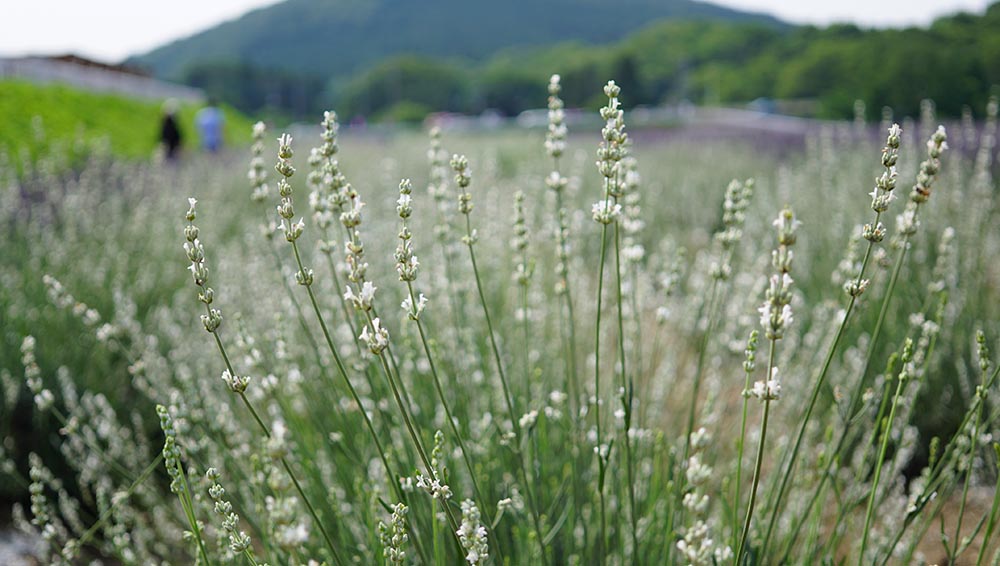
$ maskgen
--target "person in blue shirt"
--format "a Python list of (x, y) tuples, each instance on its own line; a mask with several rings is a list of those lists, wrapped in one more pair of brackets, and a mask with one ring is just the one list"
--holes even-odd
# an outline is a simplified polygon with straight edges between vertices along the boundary
[(209, 99), (206, 107), (202, 109), (197, 113), (195, 121), (200, 135), (202, 148), (210, 152), (215, 153), (221, 148), (223, 140), (222, 131), (223, 133), (224, 117), (222, 111), (217, 106), (213, 99)]

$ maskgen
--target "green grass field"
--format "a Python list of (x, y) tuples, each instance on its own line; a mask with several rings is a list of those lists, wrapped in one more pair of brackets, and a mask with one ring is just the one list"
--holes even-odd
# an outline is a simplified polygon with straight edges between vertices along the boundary
[[(57, 84), (43, 85), (17, 80), (1, 80), (0, 86), (0, 151), (10, 153), (15, 161), (24, 156), (34, 161), (54, 146), (60, 146), (72, 152), (79, 151), (90, 142), (106, 141), (114, 155), (126, 158), (147, 158), (158, 148), (161, 111), (161, 103), (115, 95), (93, 93)], [(233, 109), (225, 109), (226, 121), (224, 134), (227, 143), (239, 145), (248, 142), (251, 122)], [(179, 115), (185, 150), (194, 151), (198, 146), (194, 118), (199, 106), (187, 104), (181, 106)]]

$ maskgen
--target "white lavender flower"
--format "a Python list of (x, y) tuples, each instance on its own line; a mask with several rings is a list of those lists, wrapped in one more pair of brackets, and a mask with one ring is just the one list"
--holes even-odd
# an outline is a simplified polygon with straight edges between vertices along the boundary
[(393, 511), (389, 526), (380, 521), (378, 525), (379, 537), (383, 547), (383, 555), (389, 565), (404, 565), (406, 561), (405, 543), (409, 540), (406, 531), (406, 518), (409, 508), (400, 502), (393, 506)]
[[(559, 96), (561, 89), (559, 74), (552, 74), (548, 87), (549, 96), (548, 101), (548, 130), (546, 135), (545, 148), (548, 154), (555, 159), (562, 156), (566, 147), (567, 128), (564, 122), (565, 118), (564, 105), (562, 100)], [(561, 190), (565, 185), (555, 184), (549, 186), (555, 190)]]
[(216, 468), (209, 468), (206, 473), (206, 477), (212, 484), (208, 490), (209, 495), (214, 502), (214, 511), (223, 518), (222, 526), (229, 538), (229, 550), (235, 554), (241, 554), (251, 549), (251, 538), (244, 531), (239, 530), (240, 518), (233, 510), (232, 504), (224, 498), (225, 490), (219, 483), (221, 475)]
[(363, 311), (371, 311), (377, 287), (373, 285), (371, 281), (364, 281), (361, 285), (360, 289), (356, 293), (354, 288), (350, 285), (347, 286), (343, 298), (353, 304), (356, 309)]
[(365, 325), (359, 337), (360, 340), (366, 343), (372, 353), (378, 355), (388, 346), (389, 340), (389, 336), (388, 332), (381, 324), (379, 318), (374, 318), (369, 325)]
[(462, 522), (457, 532), (460, 541), (466, 553), (465, 560), (471, 566), (481, 566), (486, 564), (489, 558), (486, 529), (481, 523), (480, 512), (474, 503), (470, 500), (465, 500), (461, 503), (462, 513)]
[(412, 320), (418, 320), (425, 307), (428, 300), (426, 296), (421, 292), (415, 306), (409, 294), (401, 303), (401, 307)]
[(780, 399), (781, 391), (781, 386), (778, 367), (772, 367), (771, 376), (765, 381), (756, 381), (749, 392), (750, 395), (761, 401), (772, 401)]
[(940, 158), (943, 152), (948, 149), (946, 141), (947, 135), (944, 127), (940, 125), (927, 142), (927, 152), (928, 158), (920, 164), (915, 184), (910, 195), (910, 200), (918, 204), (925, 202), (929, 199), (931, 188), (936, 179), (941, 165)]
[(231, 374), (229, 370), (227, 369), (222, 372), (222, 379), (230, 390), (235, 393), (242, 393), (246, 391), (250, 380), (250, 376), (240, 376)]
[(266, 182), (267, 178), (267, 173), (264, 165), (263, 152), (264, 148), (263, 141), (266, 130), (266, 126), (263, 122), (257, 121), (253, 127), (253, 136), (254, 142), (251, 149), (252, 155), (248, 176), (251, 186), (251, 200), (255, 202), (260, 202), (266, 199), (269, 191), (269, 188)]
[(417, 471), (415, 478), (415, 483), (416, 487), (423, 489), (434, 498), (442, 501), (446, 501), (452, 497), (452, 492), (449, 486), (443, 482), (437, 477), (435, 471), (435, 477), (430, 478)]
[(760, 322), (765, 331), (765, 336), (773, 340), (782, 339), (785, 330), (793, 321), (793, 315), (790, 305), (792, 297), (791, 289), (793, 281), (789, 274), (794, 256), (791, 247), (796, 241), (796, 231), (800, 223), (789, 208), (785, 208), (772, 224), (777, 228), (779, 245), (772, 253), (772, 265), (778, 272), (771, 276), (764, 304), (757, 310), (760, 314)]
[(519, 424), (522, 429), (528, 429), (532, 428), (536, 424), (537, 420), (539, 414), (537, 410), (532, 410), (523, 415), (519, 420)]
[(596, 222), (606, 225), (616, 221), (621, 216), (622, 210), (622, 205), (614, 203), (608, 200), (601, 200), (596, 202), (592, 206), (592, 217)]

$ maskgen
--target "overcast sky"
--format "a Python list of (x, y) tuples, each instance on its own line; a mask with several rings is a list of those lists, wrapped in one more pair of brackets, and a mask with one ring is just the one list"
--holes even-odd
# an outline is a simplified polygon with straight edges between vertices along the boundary
[[(130, 55), (144, 52), (175, 39), (186, 36), (261, 6), (273, 4), (278, 0), (172, 0), (154, 3), (143, 0), (6, 0), (0, 25), (0, 55), (47, 54), (71, 52), (106, 61), (118, 61)], [(790, 22), (824, 24), (845, 20), (864, 26), (897, 26), (926, 24), (936, 16), (961, 10), (982, 11), (991, 0), (713, 0), (718, 4), (773, 14)], [(504, 1), (500, 0), (468, 0), (473, 1)]]

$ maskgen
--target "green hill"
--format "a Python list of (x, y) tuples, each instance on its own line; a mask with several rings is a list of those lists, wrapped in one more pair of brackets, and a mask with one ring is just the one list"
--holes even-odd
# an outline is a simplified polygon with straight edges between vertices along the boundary
[(764, 22), (776, 26), (783, 25), (774, 18), (732, 10), (693, 0), (507, 0), (495, 2), (456, 0), (289, 0), (279, 4), (253, 11), (244, 16), (134, 58), (130, 62), (148, 67), (159, 76), (181, 80), (190, 67), (206, 62), (241, 62), (258, 67), (310, 73), (326, 78), (350, 75), (392, 55), (409, 54), (480, 60), (505, 47), (539, 45), (571, 40), (589, 43), (605, 43), (619, 39), (654, 20), (674, 18)]
[(564, 98), (569, 106), (590, 107), (600, 103), (600, 84), (612, 77), (622, 86), (626, 106), (659, 104), (685, 100), (708, 104), (740, 104), (759, 98), (796, 100), (819, 116), (844, 119), (853, 115), (855, 100), (866, 101), (870, 119), (878, 119), (884, 105), (903, 115), (916, 115), (922, 98), (934, 99), (942, 116), (959, 116), (966, 104), (981, 110), (1000, 76), (1000, 1), (980, 13), (943, 16), (928, 26), (899, 29), (865, 29), (851, 25), (789, 26), (769, 17), (738, 12), (691, 0), (506, 0), (498, 3), (452, 0), (288, 0), (140, 56), (134, 62), (147, 65), (162, 76), (178, 78), (250, 114), (312, 120), (322, 109), (335, 108), (347, 117), (414, 121), (431, 111), (480, 112), (491, 108), (509, 116), (544, 103), (547, 77), (555, 71), (563, 76)]

